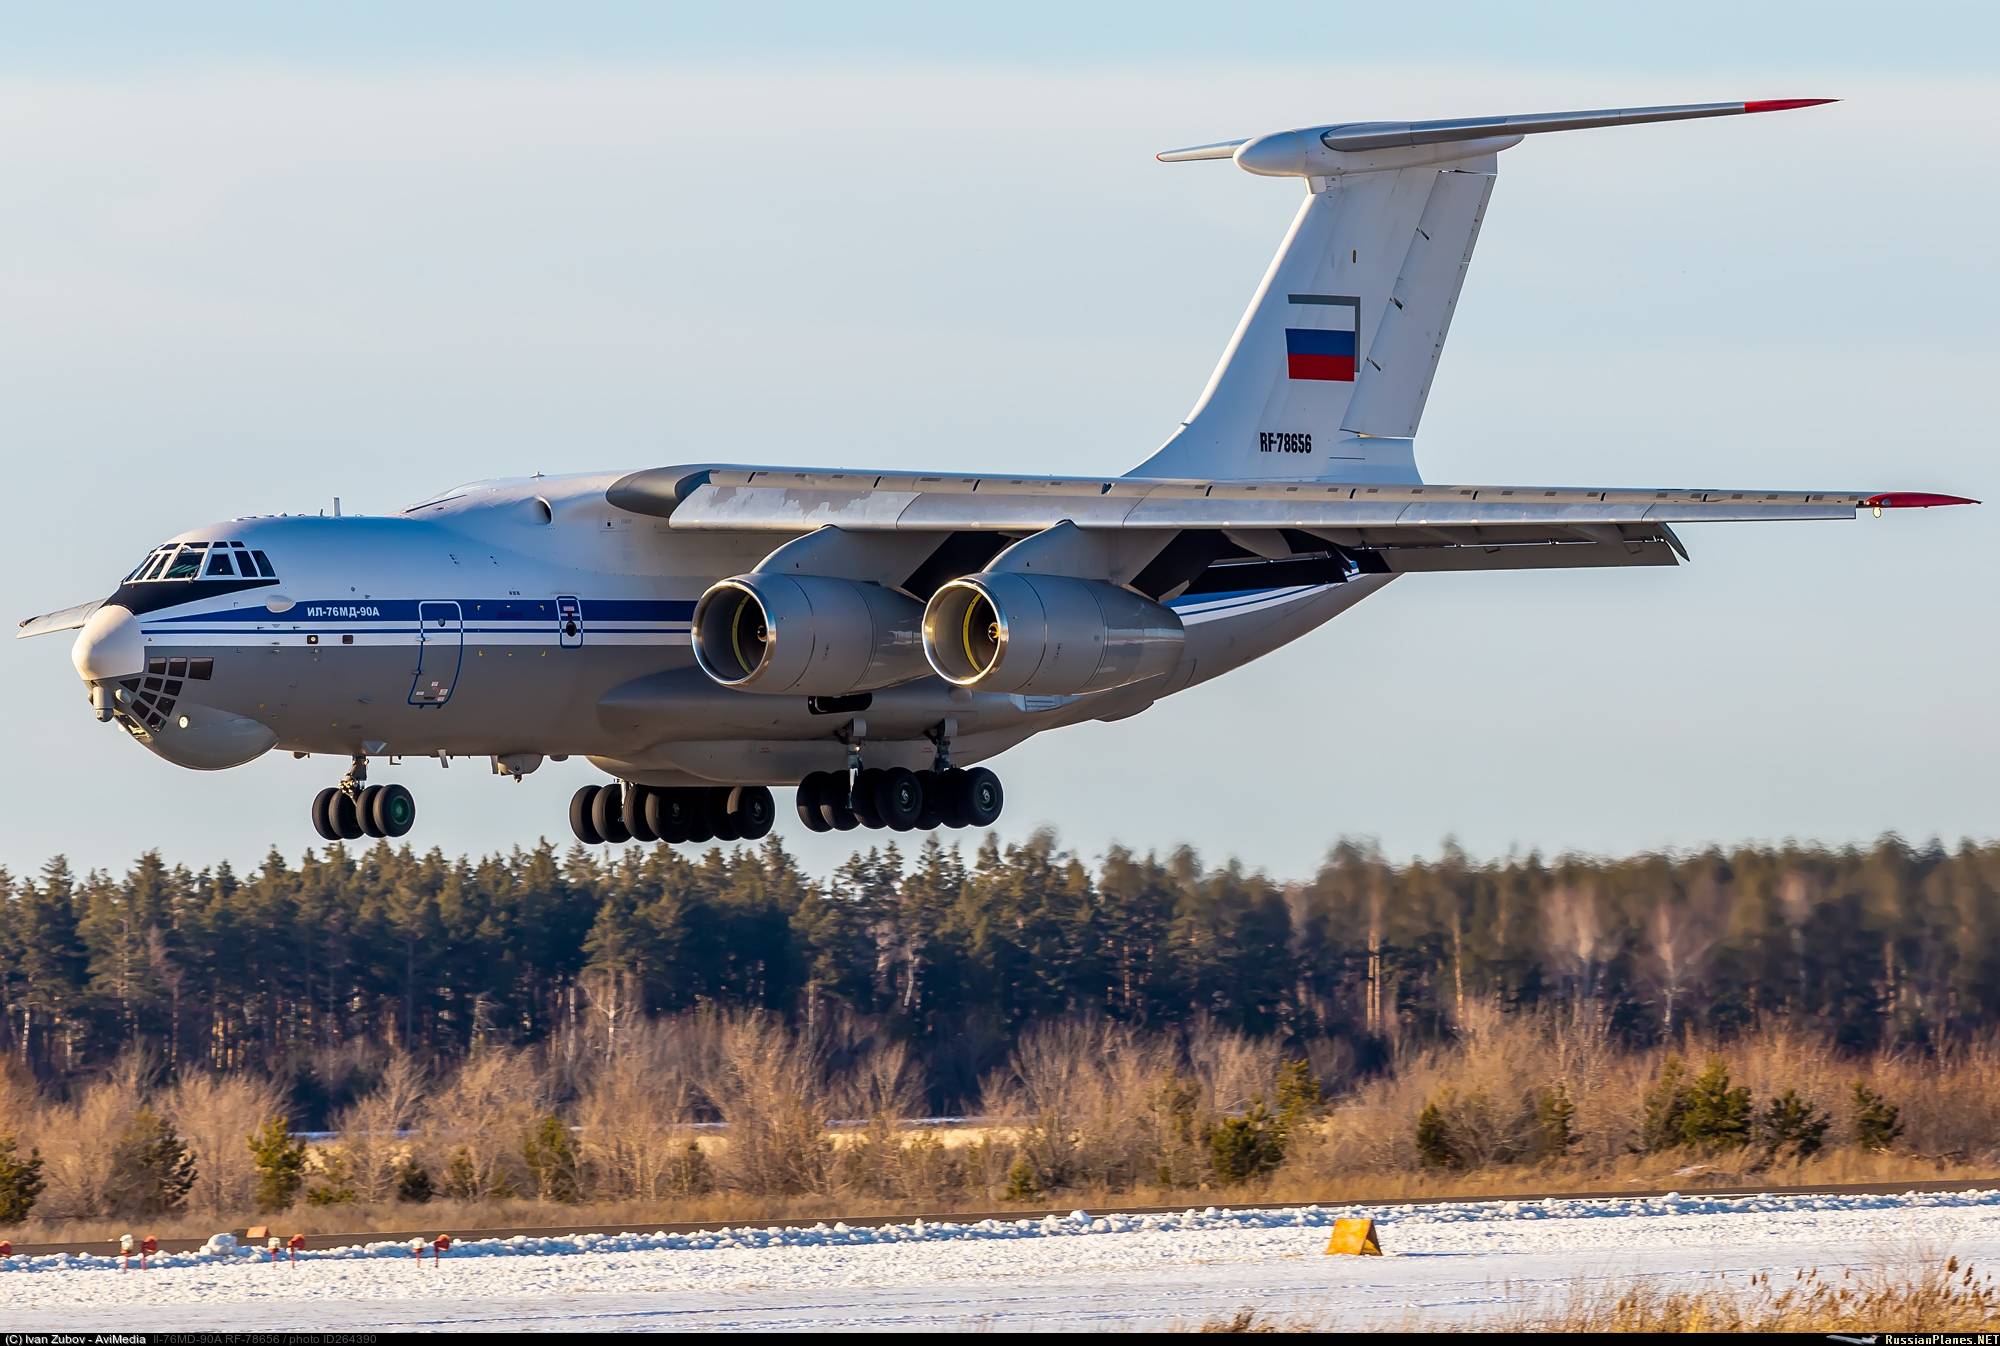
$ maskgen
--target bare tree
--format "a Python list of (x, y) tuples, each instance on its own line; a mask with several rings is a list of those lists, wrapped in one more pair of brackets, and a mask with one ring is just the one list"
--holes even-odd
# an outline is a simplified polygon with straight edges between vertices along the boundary
[(284, 1093), (270, 1080), (251, 1074), (185, 1073), (166, 1095), (165, 1112), (196, 1158), (196, 1182), (188, 1197), (189, 1210), (231, 1216), (253, 1209), (258, 1176), (248, 1142), (252, 1134), (271, 1118), (286, 1114)]

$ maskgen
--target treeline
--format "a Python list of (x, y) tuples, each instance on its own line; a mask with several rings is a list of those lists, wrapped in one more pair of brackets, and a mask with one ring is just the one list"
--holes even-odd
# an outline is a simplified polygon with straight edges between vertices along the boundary
[(1093, 867), (1042, 834), (1018, 845), (860, 852), (824, 881), (803, 874), (779, 842), (689, 857), (666, 847), (557, 852), (551, 845), (473, 860), (389, 847), (326, 847), (294, 865), (274, 850), (256, 873), (171, 867), (149, 852), (126, 873), (77, 875), (58, 857), (31, 877), (0, 876), (0, 1051), (59, 1097), (136, 1048), (171, 1078), (241, 1072), (282, 1082), (293, 1125), (322, 1127), (353, 1093), (340, 1074), (357, 1050), (391, 1049), (438, 1070), (490, 1049), (619, 1037), (655, 1017), (696, 1010), (761, 1011), (807, 1031), (839, 1018), (906, 1050), (924, 1109), (965, 1111), (1038, 1023), (1087, 1018), (1157, 1033), (1201, 1024), (1306, 1051), (1333, 1088), (1380, 1073), (1396, 1055), (1449, 1038), (1475, 1003), (1599, 1022), (1622, 1049), (1704, 1034), (1723, 1040), (1781, 1022), (1844, 1051), (1938, 1051), (2000, 1025), (2000, 845), (1914, 848), (1892, 837), (1868, 849), (1762, 848), (1611, 859), (1521, 857), (1477, 864), (1449, 847), (1439, 859), (1400, 865), (1342, 842), (1310, 881), (1285, 883), (1232, 864), (1205, 867), (1192, 851), (1142, 856), (1115, 848)]

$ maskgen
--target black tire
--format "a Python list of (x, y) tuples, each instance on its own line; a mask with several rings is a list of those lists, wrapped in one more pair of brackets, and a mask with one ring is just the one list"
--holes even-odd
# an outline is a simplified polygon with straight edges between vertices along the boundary
[(944, 795), (943, 774), (931, 769), (917, 773), (923, 789), (924, 803), (914, 828), (920, 831), (933, 831), (943, 824), (944, 816), (942, 811)]
[(761, 839), (769, 834), (775, 822), (775, 806), (770, 790), (760, 786), (743, 786), (731, 791), (728, 808), (742, 839), (752, 841)]
[(963, 807), (965, 773), (962, 769), (952, 768), (940, 773), (933, 773), (935, 807), (942, 825), (951, 828), (961, 828), (966, 825)]
[(416, 809), (411, 791), (399, 784), (391, 784), (380, 788), (380, 793), (375, 795), (371, 810), (377, 834), (391, 839), (403, 837), (412, 830), (416, 816)]
[(685, 802), (687, 821), (685, 840), (693, 844), (706, 844), (716, 838), (710, 804), (710, 790), (706, 787), (686, 787), (677, 792)]
[(819, 803), (824, 773), (815, 772), (809, 774), (800, 781), (795, 796), (797, 813), (801, 821), (810, 831), (822, 833), (831, 829), (820, 810)]
[(328, 807), (328, 820), (341, 840), (356, 840), (364, 836), (354, 797), (343, 790), (337, 790)]
[(315, 830), (322, 839), (330, 842), (340, 840), (339, 834), (330, 820), (329, 809), (332, 798), (340, 792), (330, 786), (317, 792), (312, 802), (310, 811), (312, 824)]
[(384, 835), (375, 819), (375, 807), (385, 787), (378, 785), (370, 785), (361, 790), (357, 803), (357, 818), (366, 837), (380, 839)]
[(998, 776), (984, 767), (975, 767), (965, 772), (959, 796), (960, 813), (968, 827), (988, 827), (998, 820), (1004, 806), (1004, 793)]
[(589, 846), (601, 845), (605, 841), (593, 823), (594, 803), (600, 787), (595, 785), (584, 785), (574, 793), (570, 804), (569, 817), (573, 833), (582, 844)]
[(686, 841), (690, 818), (682, 790), (674, 788), (648, 788), (645, 800), (645, 815), (647, 826), (661, 842), (672, 844)]
[(880, 769), (866, 768), (856, 774), (852, 791), (851, 806), (861, 825), (870, 829), (878, 829), (886, 825), (876, 806), (876, 793), (883, 773)]
[(591, 806), (590, 820), (595, 830), (609, 844), (623, 844), (631, 840), (631, 834), (625, 826), (623, 816), (623, 791), (617, 782), (599, 788)]
[(734, 792), (733, 787), (718, 787), (708, 787), (704, 792), (709, 830), (715, 840), (729, 842), (740, 840), (742, 836), (740, 822), (731, 811), (731, 802)]
[(924, 808), (923, 782), (908, 768), (896, 767), (881, 771), (874, 793), (874, 808), (883, 825), (895, 831), (906, 832), (914, 827)]
[(852, 806), (850, 778), (846, 772), (826, 773), (819, 799), (820, 814), (830, 829), (841, 831), (852, 830), (861, 824)]
[(649, 823), (647, 810), (649, 798), (656, 792), (650, 787), (634, 783), (627, 783), (623, 790), (622, 822), (634, 840), (647, 843), (655, 842), (660, 839), (658, 833)]

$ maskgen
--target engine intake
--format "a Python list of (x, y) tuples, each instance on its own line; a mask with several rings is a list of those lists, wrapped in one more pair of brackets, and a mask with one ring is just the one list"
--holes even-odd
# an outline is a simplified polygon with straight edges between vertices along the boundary
[(831, 697), (884, 688), (924, 676), (928, 671), (922, 649), (922, 606), (915, 600), (880, 585), (832, 577), (755, 572), (716, 582), (696, 602), (691, 639), (697, 664), (718, 684), (743, 691)]
[(934, 671), (957, 686), (989, 692), (1068, 695), (1116, 688), (1170, 672), (1180, 658), (1185, 633), (1178, 617), (1166, 607), (1105, 581), (1004, 571), (983, 573), (947, 582), (931, 597), (923, 618), (924, 651)]

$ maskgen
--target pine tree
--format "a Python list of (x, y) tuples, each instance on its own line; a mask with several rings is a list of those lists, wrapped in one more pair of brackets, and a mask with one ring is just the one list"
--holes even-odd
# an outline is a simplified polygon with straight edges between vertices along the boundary
[(1209, 1131), (1208, 1144), (1211, 1167), (1217, 1179), (1226, 1185), (1238, 1185), (1275, 1170), (1285, 1158), (1282, 1132), (1262, 1099), (1257, 1098), (1243, 1115), (1220, 1119)]
[(160, 1215), (180, 1209), (196, 1179), (196, 1165), (191, 1153), (167, 1120), (148, 1108), (141, 1108), (133, 1117), (112, 1153), (107, 1188), (113, 1208), (123, 1215)]
[(1853, 1087), (1853, 1127), (1855, 1144), (1865, 1150), (1881, 1152), (1889, 1150), (1904, 1131), (1899, 1108), (1863, 1082), (1857, 1080)]
[(1026, 1202), (1039, 1200), (1043, 1195), (1035, 1167), (1025, 1153), (1017, 1153), (1008, 1173), (1007, 1184), (1002, 1193), (1002, 1198), (1009, 1201)]
[(578, 1157), (567, 1126), (552, 1113), (544, 1117), (528, 1134), (523, 1145), (523, 1156), (529, 1173), (536, 1183), (538, 1198), (547, 1201), (573, 1203), (581, 1199)]
[(1536, 1158), (1546, 1160), (1562, 1158), (1573, 1148), (1576, 1139), (1573, 1128), (1575, 1107), (1563, 1082), (1558, 1082), (1534, 1095), (1533, 1150)]
[(1731, 1086), (1727, 1064), (1719, 1057), (1713, 1057), (1686, 1090), (1686, 1106), (1682, 1121), (1682, 1138), (1687, 1145), (1702, 1148), (1730, 1148), (1743, 1145), (1750, 1139), (1752, 1108), (1748, 1088)]
[(1689, 1093), (1685, 1065), (1678, 1055), (1669, 1055), (1662, 1064), (1659, 1077), (1643, 1098), (1639, 1145), (1642, 1152), (1658, 1153), (1676, 1148), (1686, 1143), (1685, 1120), (1689, 1104)]
[(400, 1202), (412, 1204), (423, 1204), (433, 1199), (434, 1191), (433, 1182), (426, 1168), (413, 1157), (404, 1157), (396, 1171), (396, 1199)]
[(444, 1181), (444, 1191), (447, 1196), (462, 1201), (476, 1200), (489, 1194), (480, 1187), (476, 1164), (468, 1148), (461, 1146), (454, 1150), (448, 1164)]
[(1319, 1112), (1322, 1100), (1322, 1086), (1311, 1070), (1309, 1062), (1302, 1058), (1295, 1058), (1281, 1064), (1275, 1091), (1277, 1104), (1276, 1123), (1281, 1137), (1288, 1141), (1296, 1129), (1310, 1122)]
[(38, 1151), (32, 1150), (25, 1159), (20, 1157), (15, 1136), (0, 1134), (0, 1227), (17, 1224), (26, 1219), (45, 1187), (42, 1175), (44, 1164)]
[(1775, 1158), (1783, 1151), (1788, 1151), (1793, 1159), (1800, 1160), (1810, 1157), (1822, 1148), (1831, 1121), (1827, 1114), (1800, 1097), (1795, 1090), (1789, 1088), (1771, 1102), (1757, 1115), (1756, 1128), (1758, 1139), (1770, 1157)]
[(309, 1205), (320, 1207), (353, 1203), (357, 1198), (352, 1163), (348, 1155), (341, 1149), (333, 1148), (321, 1152), (318, 1157), (318, 1180), (306, 1189), (305, 1198)]
[(1415, 1146), (1419, 1162), (1429, 1168), (1456, 1170), (1464, 1168), (1463, 1157), (1453, 1138), (1445, 1110), (1435, 1098), (1426, 1102), (1415, 1124)]
[(256, 1199), (260, 1209), (271, 1213), (290, 1208), (304, 1182), (308, 1155), (306, 1146), (291, 1135), (286, 1119), (275, 1115), (247, 1140), (258, 1175)]

